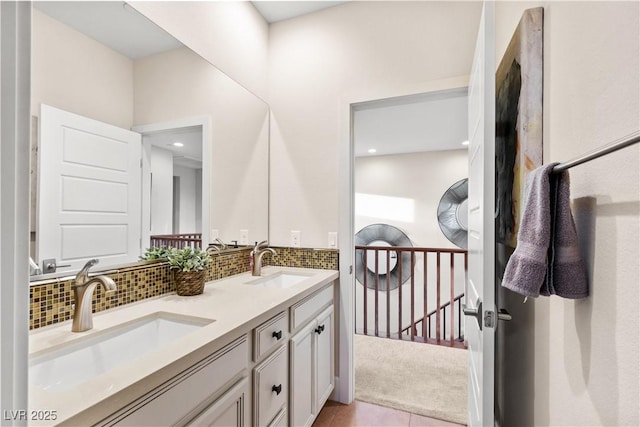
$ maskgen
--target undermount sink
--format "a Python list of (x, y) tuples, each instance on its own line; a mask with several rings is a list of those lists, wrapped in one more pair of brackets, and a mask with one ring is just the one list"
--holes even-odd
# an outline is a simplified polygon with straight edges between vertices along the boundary
[(208, 319), (176, 315), (171, 313), (159, 312), (135, 320), (77, 340), (40, 354), (31, 355), (29, 366), (29, 381), (31, 386), (50, 391), (61, 391), (81, 383), (170, 343), (215, 321)]
[(285, 288), (290, 288), (311, 277), (310, 275), (291, 273), (280, 272), (275, 274), (264, 277), (245, 283), (251, 285), (255, 285), (268, 287)]

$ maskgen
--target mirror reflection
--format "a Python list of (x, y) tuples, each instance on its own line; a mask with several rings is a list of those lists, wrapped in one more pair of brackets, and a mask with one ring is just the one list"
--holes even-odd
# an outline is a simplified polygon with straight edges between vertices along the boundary
[(45, 274), (47, 267), (63, 275), (78, 269), (89, 259), (98, 257), (101, 269), (137, 261), (146, 248), (154, 244), (205, 247), (217, 238), (228, 243), (235, 240), (245, 244), (268, 239), (268, 105), (131, 8), (119, 2), (34, 2), (32, 27), (32, 109), (33, 123), (31, 183), (31, 253), (33, 274), (36, 264)]

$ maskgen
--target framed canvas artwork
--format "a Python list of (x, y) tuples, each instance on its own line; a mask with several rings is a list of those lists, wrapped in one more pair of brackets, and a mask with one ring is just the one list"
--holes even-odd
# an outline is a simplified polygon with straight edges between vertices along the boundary
[(508, 258), (515, 248), (524, 200), (525, 177), (528, 172), (542, 165), (543, 95), (543, 7), (525, 10), (496, 72), (496, 230), (496, 248), (497, 276), (501, 278)]

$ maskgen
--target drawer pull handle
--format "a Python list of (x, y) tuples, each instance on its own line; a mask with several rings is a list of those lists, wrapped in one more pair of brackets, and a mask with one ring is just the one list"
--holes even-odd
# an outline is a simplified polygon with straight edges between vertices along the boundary
[(277, 338), (275, 339), (280, 340), (282, 337), (282, 330), (281, 330), (276, 332), (277, 331), (272, 332), (272, 337)]
[(323, 324), (324, 325), (319, 325), (315, 330), (316, 333), (320, 335), (324, 330), (325, 329), (325, 325)]
[(277, 396), (278, 395), (281, 393), (282, 389), (282, 384), (278, 384), (280, 385), (273, 385), (272, 388), (272, 392), (275, 392)]

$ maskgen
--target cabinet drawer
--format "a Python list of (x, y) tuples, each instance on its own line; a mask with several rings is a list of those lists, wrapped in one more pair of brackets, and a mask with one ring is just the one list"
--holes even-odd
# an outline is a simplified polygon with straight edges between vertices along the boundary
[(276, 416), (280, 410), (284, 408), (287, 402), (288, 390), (288, 373), (287, 346), (281, 346), (275, 353), (254, 369), (254, 424), (257, 426), (267, 426)]
[(291, 331), (293, 331), (304, 324), (313, 319), (314, 316), (333, 301), (333, 286), (331, 285), (322, 289), (300, 302), (291, 307)]
[(149, 426), (166, 425), (182, 425), (186, 421), (192, 418), (194, 413), (202, 411), (204, 405), (209, 404), (211, 397), (219, 394), (223, 387), (248, 368), (249, 360), (249, 349), (247, 336), (245, 335), (167, 382), (134, 402), (130, 405), (103, 423), (107, 425)]
[(254, 361), (259, 361), (262, 357), (271, 352), (274, 347), (281, 343), (286, 342), (288, 337), (287, 326), (287, 320), (286, 313), (283, 312), (254, 329), (253, 333), (254, 343)]

